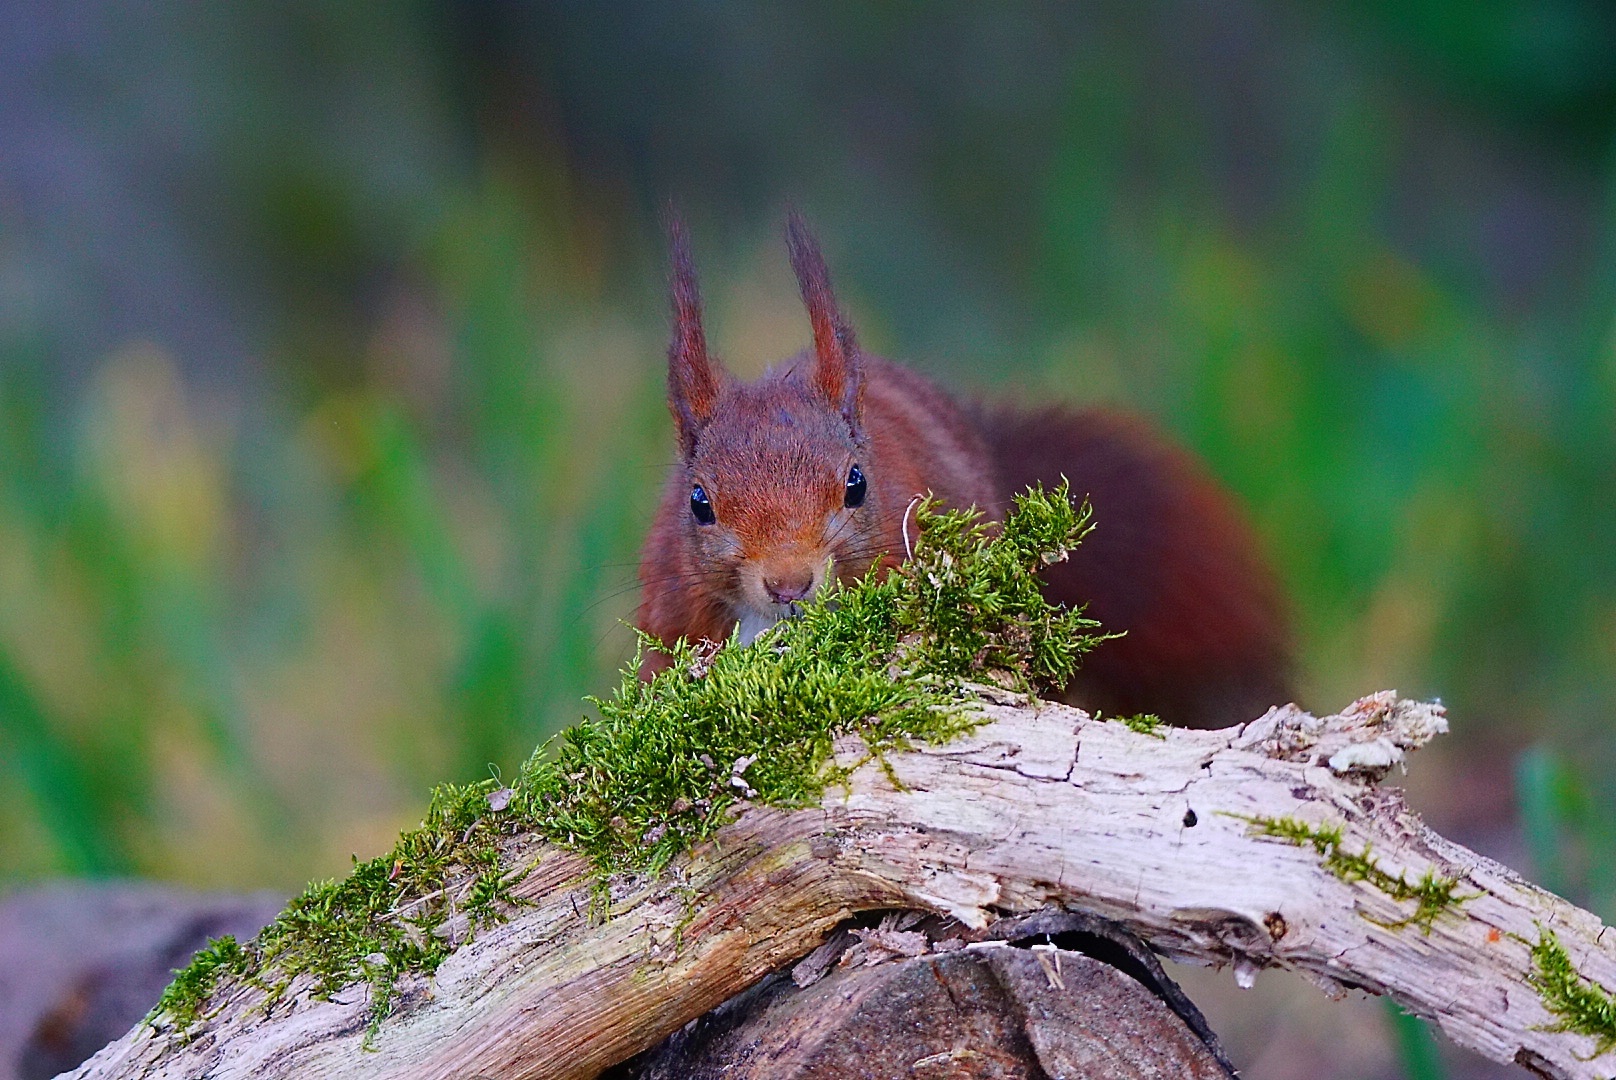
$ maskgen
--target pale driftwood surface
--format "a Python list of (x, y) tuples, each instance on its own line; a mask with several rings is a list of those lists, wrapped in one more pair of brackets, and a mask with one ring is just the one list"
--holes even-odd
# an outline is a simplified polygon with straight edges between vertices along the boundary
[[(72, 1074), (81, 1078), (185, 1077), (583, 1078), (639, 1051), (820, 943), (830, 927), (855, 910), (906, 906), (946, 912), (971, 925), (1052, 904), (1082, 908), (1119, 921), (1167, 955), (1195, 963), (1232, 963), (1241, 980), (1270, 965), (1303, 972), (1329, 993), (1346, 984), (1392, 995), (1406, 1009), (1435, 1020), (1453, 1041), (1499, 1061), (1517, 1061), (1549, 1077), (1596, 1078), (1616, 1073), (1616, 1053), (1590, 1060), (1594, 1040), (1560, 1031), (1526, 978), (1540, 927), (1553, 928), (1582, 976), (1616, 990), (1616, 949), (1598, 919), (1427, 829), (1378, 778), (1404, 754), (1447, 728), (1440, 709), (1381, 694), (1320, 720), (1289, 707), (1233, 729), (1143, 735), (1061, 705), (1010, 699), (982, 706), (990, 721), (966, 739), (889, 758), (893, 777), (869, 763), (812, 811), (748, 807), (711, 843), (683, 858), (659, 881), (618, 882), (608, 919), (589, 919), (587, 866), (578, 857), (534, 844), (511, 846), (510, 865), (535, 865), (518, 892), (533, 902), (450, 956), (434, 978), (409, 987), (369, 1053), (360, 1050), (368, 1004), (363, 986), (320, 1003), (299, 988), (267, 1018), (251, 988), (226, 993), (200, 1036), (182, 1046), (166, 1032), (139, 1027)], [(1343, 827), (1349, 852), (1371, 848), (1380, 867), (1415, 881), (1428, 870), (1458, 877), (1464, 903), (1436, 917), (1428, 932), (1403, 923), (1413, 906), (1327, 872), (1314, 851), (1252, 834), (1255, 816)], [(861, 748), (846, 744), (838, 753), (855, 762)]]

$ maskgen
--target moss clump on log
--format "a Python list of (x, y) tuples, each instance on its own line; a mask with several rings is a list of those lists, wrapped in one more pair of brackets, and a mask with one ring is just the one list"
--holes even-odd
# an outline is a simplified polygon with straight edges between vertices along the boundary
[(247, 972), (250, 962), (246, 952), (233, 936), (228, 934), (216, 939), (210, 939), (207, 946), (197, 952), (187, 967), (176, 971), (174, 980), (164, 992), (154, 1012), (164, 1011), (179, 1028), (189, 1027), (199, 1019), (201, 1009), (220, 977), (224, 975), (239, 976)]
[(1041, 596), (1036, 570), (1064, 559), (1089, 529), (1088, 508), (1075, 506), (1065, 486), (1021, 495), (1003, 525), (985, 522), (975, 512), (922, 509), (913, 557), (894, 572), (838, 589), (745, 648), (675, 647), (672, 667), (646, 683), (629, 666), (611, 697), (591, 700), (598, 712), (538, 749), (509, 788), (494, 781), (437, 787), (421, 826), (402, 835), (389, 854), (356, 864), (349, 878), (313, 884), (250, 944), (221, 938), (178, 974), (151, 1015), (183, 1032), (201, 1020), (222, 976), (235, 977), (276, 1001), (296, 978), (307, 976), (317, 997), (362, 981), (372, 986), (373, 1026), (386, 1016), (400, 975), (432, 972), (468, 934), (499, 919), (513, 902), (510, 891), (527, 868), (502, 862), (500, 841), (528, 832), (587, 856), (601, 874), (656, 871), (725, 824), (743, 800), (788, 807), (810, 805), (841, 777), (831, 758), (835, 739), (856, 734), (876, 757), (918, 743), (943, 742), (975, 726), (969, 681), (1006, 678), (1027, 691), (1064, 685), (1100, 637), (1081, 612), (1052, 607)]
[(1589, 1059), (1596, 1058), (1616, 1047), (1616, 1000), (1599, 986), (1578, 974), (1567, 952), (1552, 930), (1540, 927), (1540, 937), (1530, 950), (1534, 966), (1527, 979), (1539, 993), (1546, 1007), (1558, 1020), (1552, 1029), (1586, 1036), (1597, 1040)]
[(1130, 716), (1111, 719), (1117, 719), (1135, 733), (1147, 735), (1157, 738), (1165, 739), (1165, 734), (1161, 730), (1164, 724), (1160, 717), (1153, 714), (1140, 713)]

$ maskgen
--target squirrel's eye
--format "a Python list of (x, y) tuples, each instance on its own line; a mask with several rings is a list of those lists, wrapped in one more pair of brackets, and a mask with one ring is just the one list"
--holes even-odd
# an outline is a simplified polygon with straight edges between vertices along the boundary
[(867, 490), (867, 480), (859, 467), (856, 463), (851, 468), (846, 480), (844, 496), (844, 505), (849, 508), (857, 507), (864, 502)]
[(693, 487), (691, 497), (691, 511), (698, 522), (704, 525), (709, 525), (715, 523), (716, 515), (708, 496), (703, 487), (698, 484)]

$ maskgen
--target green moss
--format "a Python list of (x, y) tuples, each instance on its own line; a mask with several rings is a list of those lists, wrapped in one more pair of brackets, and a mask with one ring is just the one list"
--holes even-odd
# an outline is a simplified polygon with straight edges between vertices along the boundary
[(1165, 733), (1160, 730), (1164, 722), (1157, 715), (1140, 713), (1132, 716), (1110, 719), (1116, 719), (1134, 732), (1158, 738), (1165, 739)]
[(1437, 915), (1473, 897), (1457, 894), (1458, 878), (1437, 875), (1429, 870), (1416, 882), (1410, 883), (1403, 872), (1393, 876), (1375, 862), (1367, 845), (1361, 853), (1350, 853), (1343, 849), (1344, 832), (1341, 826), (1325, 827), (1313, 826), (1294, 818), (1258, 818), (1246, 818), (1257, 835), (1272, 837), (1300, 846), (1310, 846), (1322, 857), (1325, 867), (1344, 882), (1364, 881), (1397, 901), (1415, 901), (1415, 909), (1408, 917), (1386, 925), (1393, 927), (1416, 925), (1428, 933)]
[(1591, 1057), (1597, 1057), (1616, 1047), (1616, 998), (1596, 984), (1578, 975), (1568, 954), (1553, 931), (1540, 927), (1540, 937), (1531, 950), (1534, 968), (1528, 975), (1528, 980), (1538, 991), (1546, 1007), (1559, 1021), (1549, 1030), (1569, 1032), (1594, 1038), (1597, 1042)]
[(976, 724), (970, 681), (1006, 681), (1031, 691), (1065, 685), (1098, 637), (1093, 620), (1044, 602), (1034, 571), (1066, 557), (1088, 529), (1088, 509), (1073, 506), (1066, 487), (1024, 495), (1001, 526), (968, 513), (922, 511), (914, 556), (896, 571), (839, 590), (745, 648), (674, 650), (672, 667), (647, 683), (629, 666), (612, 696), (591, 700), (597, 712), (538, 750), (508, 789), (494, 781), (437, 787), (421, 827), (403, 834), (389, 854), (356, 864), (347, 879), (313, 884), (250, 944), (215, 943), (179, 974), (153, 1014), (184, 1030), (200, 1017), (221, 973), (247, 979), (274, 1002), (295, 978), (309, 977), (316, 997), (362, 981), (372, 987), (372, 1032), (391, 1010), (399, 976), (432, 972), (468, 935), (500, 919), (514, 904), (510, 889), (525, 870), (501, 862), (500, 841), (527, 832), (588, 856), (600, 874), (659, 871), (680, 853), (713, 835), (745, 800), (787, 807), (812, 805), (843, 776), (831, 759), (835, 739), (857, 734), (876, 758), (907, 746), (948, 740)]
[(178, 1029), (188, 1028), (201, 1018), (202, 1009), (221, 976), (242, 976), (248, 971), (249, 955), (231, 934), (209, 941), (207, 946), (196, 953), (188, 966), (177, 972), (174, 980), (164, 991), (154, 1011), (167, 1014)]

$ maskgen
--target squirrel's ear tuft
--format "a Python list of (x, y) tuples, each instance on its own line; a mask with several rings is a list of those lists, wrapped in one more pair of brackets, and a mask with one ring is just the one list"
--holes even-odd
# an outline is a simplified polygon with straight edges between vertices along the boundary
[(682, 453), (688, 458), (694, 450), (698, 436), (712, 416), (722, 384), (722, 371), (708, 354), (702, 319), (701, 300), (686, 227), (681, 219), (670, 209), (667, 218), (671, 257), (670, 293), (673, 316), (673, 330), (668, 352), (668, 401), (675, 421)]
[(818, 245), (801, 216), (793, 211), (788, 217), (786, 235), (790, 258), (812, 326), (815, 363), (812, 378), (813, 384), (845, 417), (854, 430), (858, 430), (862, 397), (862, 378), (857, 347), (852, 331), (840, 314), (832, 289), (828, 270)]

